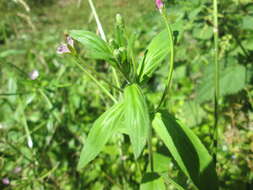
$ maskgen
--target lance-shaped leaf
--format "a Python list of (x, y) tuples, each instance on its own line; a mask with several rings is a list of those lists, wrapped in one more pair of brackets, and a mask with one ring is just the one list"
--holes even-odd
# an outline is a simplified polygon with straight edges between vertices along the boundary
[(138, 158), (142, 151), (146, 143), (148, 136), (150, 125), (148, 109), (146, 103), (145, 98), (140, 88), (137, 84), (133, 84), (125, 88), (124, 92), (125, 116), (125, 121), (126, 127), (130, 137), (131, 143), (133, 147), (133, 151), (136, 159)]
[(108, 60), (109, 61), (113, 59), (113, 55), (111, 50), (107, 43), (98, 36), (95, 34), (89, 31), (83, 30), (71, 30), (69, 34), (71, 37), (85, 46), (86, 54), (86, 56), (91, 58), (98, 59)]
[(96, 157), (103, 148), (107, 142), (111, 137), (117, 130), (117, 128), (121, 126), (121, 121), (123, 118), (123, 103), (118, 103), (112, 107), (104, 113), (96, 120), (91, 129), (88, 135), (87, 139), (81, 152), (80, 160), (79, 161), (78, 166), (78, 170), (82, 169), (85, 166)]
[(168, 54), (170, 49), (170, 42), (169, 35), (167, 30), (164, 30), (155, 37), (153, 39), (149, 45), (148, 44), (147, 53), (144, 61), (142, 59), (142, 61), (138, 68), (138, 74), (141, 82), (143, 80), (145, 76), (150, 77), (155, 70), (157, 69), (160, 64), (165, 58)]
[(193, 182), (200, 190), (218, 190), (217, 180), (217, 176), (215, 171), (215, 167), (213, 163), (212, 158), (205, 147), (201, 142), (197, 136), (192, 132), (190, 128), (184, 126), (179, 124), (175, 119), (175, 118), (165, 111), (156, 114), (152, 124), (156, 132), (160, 137), (170, 152), (177, 164), (180, 168)]

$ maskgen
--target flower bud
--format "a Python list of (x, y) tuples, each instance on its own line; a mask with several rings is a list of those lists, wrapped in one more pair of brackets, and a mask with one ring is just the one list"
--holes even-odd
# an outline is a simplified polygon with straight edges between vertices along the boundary
[(32, 80), (34, 80), (38, 78), (39, 77), (39, 73), (38, 70), (34, 70), (29, 73), (29, 78)]
[(5, 185), (9, 185), (10, 183), (9, 177), (8, 179), (7, 177), (2, 179), (2, 183)]
[(123, 19), (121, 15), (122, 14), (116, 14), (116, 23), (118, 26), (122, 26), (123, 24)]
[(164, 4), (162, 0), (156, 0), (156, 7), (160, 10), (163, 8)]

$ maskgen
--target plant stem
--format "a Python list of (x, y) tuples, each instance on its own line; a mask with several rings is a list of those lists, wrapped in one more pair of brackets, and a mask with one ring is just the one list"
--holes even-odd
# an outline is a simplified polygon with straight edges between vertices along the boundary
[(117, 101), (107, 89), (94, 77), (86, 70), (79, 64), (77, 60), (74, 61), (77, 66), (89, 77), (92, 81), (96, 83), (99, 88), (115, 103), (117, 103)]
[[(92, 73), (90, 74), (94, 74), (97, 78), (102, 80), (106, 83), (111, 87), (115, 89), (120, 92), (124, 92), (123, 91), (120, 87), (119, 80), (118, 83), (116, 85), (118, 86), (113, 85), (111, 81), (109, 81), (103, 77), (99, 75), (97, 71), (95, 69), (88, 65), (86, 65), (85, 68), (88, 68)], [(81, 58), (80, 60), (79, 56), (77, 59), (79, 62), (83, 62)]]
[(153, 157), (152, 142), (152, 129), (150, 126), (150, 132), (148, 133), (150, 133), (148, 138), (148, 142), (149, 156), (149, 160), (150, 164), (151, 172), (154, 172), (154, 164)]
[(214, 60), (215, 74), (214, 79), (215, 83), (214, 98), (214, 126), (213, 141), (214, 139), (213, 146), (213, 156), (215, 164), (216, 166), (217, 162), (217, 156), (218, 138), (218, 126), (219, 116), (218, 111), (219, 113), (219, 107), (218, 103), (219, 99), (219, 72), (220, 72), (218, 59), (219, 53), (219, 46), (218, 48), (219, 43), (218, 24), (218, 0), (213, 0), (213, 18), (214, 26), (213, 30), (214, 34)]
[(169, 47), (170, 45), (170, 65), (169, 72), (167, 80), (167, 84), (164, 91), (161, 99), (156, 109), (157, 112), (159, 108), (160, 108), (164, 101), (165, 100), (170, 88), (172, 80), (173, 73), (174, 67), (174, 48), (173, 35), (171, 27), (168, 22), (167, 19), (166, 10), (163, 10), (162, 12), (162, 16), (164, 20), (165, 25), (168, 32), (170, 42)]

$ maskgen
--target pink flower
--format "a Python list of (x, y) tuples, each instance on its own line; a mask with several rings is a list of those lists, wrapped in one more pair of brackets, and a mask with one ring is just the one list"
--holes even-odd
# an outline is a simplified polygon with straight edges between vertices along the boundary
[(74, 48), (74, 40), (69, 36), (67, 36), (66, 40), (67, 44), (64, 44), (66, 43), (60, 45), (59, 47), (58, 45), (57, 52), (59, 54), (71, 53), (71, 49), (70, 51), (69, 46), (73, 48)]
[(156, 0), (156, 5), (158, 9), (162, 9), (164, 5), (162, 0)]
[(2, 183), (5, 185), (9, 185), (10, 183), (9, 177), (8, 179), (7, 177), (2, 179)]
[(66, 40), (68, 45), (71, 45), (69, 46), (74, 47), (74, 40), (69, 36), (67, 36)]
[(57, 53), (60, 54), (71, 53), (71, 52), (68, 47), (67, 44), (61, 44), (57, 49)]

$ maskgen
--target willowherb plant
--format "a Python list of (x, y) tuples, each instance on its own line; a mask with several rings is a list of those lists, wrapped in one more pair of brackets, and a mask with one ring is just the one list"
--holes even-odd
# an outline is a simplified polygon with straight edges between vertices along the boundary
[[(151, 141), (154, 134), (158, 135), (170, 152), (174, 160), (182, 171), (193, 183), (197, 189), (206, 190), (214, 190), (218, 189), (216, 173), (212, 158), (205, 147), (194, 133), (187, 127), (181, 125), (179, 121), (166, 110), (164, 109), (163, 105), (166, 100), (171, 84), (173, 72), (174, 58), (174, 43), (173, 32), (169, 23), (165, 5), (162, 0), (156, 0), (155, 2), (161, 16), (165, 29), (155, 36), (147, 47), (143, 56), (138, 58), (134, 56), (133, 49), (134, 37), (126, 34), (124, 23), (120, 15), (116, 16), (115, 38), (107, 42), (94, 33), (86, 30), (74, 30), (70, 31), (65, 44), (62, 44), (56, 51), (61, 54), (67, 53), (72, 56), (75, 60), (76, 65), (86, 73), (111, 100), (113, 101), (114, 105), (101, 115), (94, 123), (88, 135), (81, 153), (78, 165), (78, 171), (83, 168), (98, 155), (111, 137), (115, 134), (124, 134), (129, 136), (131, 143), (135, 159), (137, 160), (142, 154), (144, 148), (148, 143), (149, 149), (149, 161), (151, 170), (145, 171), (144, 178), (147, 177), (141, 185), (141, 189), (165, 189), (164, 173), (157, 173), (153, 161), (153, 155)], [(75, 49), (73, 40), (82, 44), (85, 48), (85, 56), (91, 59), (97, 59), (106, 61), (114, 70), (115, 84), (107, 83), (114, 91), (110, 90), (99, 82), (89, 71), (88, 66), (81, 66), (81, 57)], [(167, 78), (164, 91), (157, 105), (149, 105), (143, 91), (143, 86), (168, 55), (170, 67)], [(184, 189), (178, 184), (170, 180), (178, 189)], [(154, 129), (155, 134), (151, 133)]]

